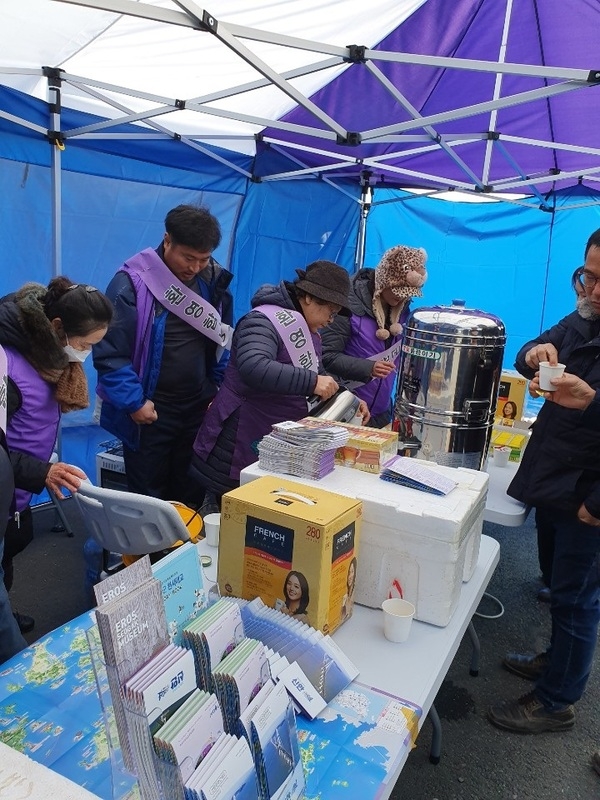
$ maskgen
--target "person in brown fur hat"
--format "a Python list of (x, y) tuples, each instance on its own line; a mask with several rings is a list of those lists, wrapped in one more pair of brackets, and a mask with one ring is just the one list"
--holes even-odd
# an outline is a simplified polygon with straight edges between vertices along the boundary
[[(404, 308), (408, 306), (411, 298), (422, 296), (421, 288), (428, 277), (425, 267), (426, 255), (425, 249), (398, 245), (386, 251), (375, 270), (375, 290), (373, 296), (373, 311), (379, 327), (376, 333), (377, 338), (383, 341), (387, 340), (391, 335), (396, 336), (402, 332), (402, 327), (399, 322), (400, 316)], [(400, 299), (400, 303), (394, 301)]]
[(377, 267), (362, 269), (353, 276), (349, 300), (352, 315), (350, 319), (338, 316), (322, 333), (324, 366), (339, 381), (367, 403), (371, 416), (369, 426), (383, 427), (391, 421), (391, 400), (395, 383), (395, 372), (399, 357), (398, 346), (401, 339), (403, 321), (408, 317), (410, 299), (423, 296), (421, 289), (427, 277), (425, 266), (426, 252), (422, 249), (399, 245), (386, 251)]
[[(107, 331), (113, 312), (111, 302), (94, 287), (75, 283), (64, 275), (53, 279), (47, 287), (36, 283), (28, 283), (17, 292), (0, 300), (0, 343), (6, 356), (2, 363), (7, 380), (7, 410), (6, 437), (15, 479), (15, 512), (6, 529), (2, 562), (5, 588), (10, 591), (13, 578), (13, 558), (29, 544), (33, 537), (33, 522), (29, 504), (31, 497), (46, 488), (60, 498), (62, 488), (75, 492), (85, 475), (81, 470), (66, 463), (50, 461), (56, 441), (61, 413), (84, 408), (89, 404), (87, 382), (82, 363), (91, 352), (92, 346), (100, 341)], [(33, 618), (14, 614), (23, 633), (34, 627)]]

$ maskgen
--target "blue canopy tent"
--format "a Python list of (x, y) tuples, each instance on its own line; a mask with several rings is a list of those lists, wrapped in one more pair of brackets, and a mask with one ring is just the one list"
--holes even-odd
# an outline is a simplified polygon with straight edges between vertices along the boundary
[[(455, 297), (503, 317), (509, 333), (506, 363), (523, 342), (572, 308), (568, 277), (580, 262), (586, 237), (599, 225), (598, 184), (600, 153), (593, 136), (600, 123), (600, 71), (594, 68), (600, 6), (581, 0), (372, 0), (368, 8), (358, 0), (293, 0), (249, 6), (241, 0), (221, 0), (218, 19), (189, 0), (63, 0), (27, 0), (3, 12), (3, 53), (0, 59), (0, 174), (3, 201), (0, 240), (5, 256), (0, 292), (11, 291), (28, 279), (46, 282), (55, 271), (104, 286), (126, 256), (160, 239), (165, 211), (180, 202), (206, 202), (221, 220), (225, 239), (216, 256), (233, 271), (237, 316), (245, 312), (253, 290), (264, 281), (275, 281), (320, 256), (347, 266), (376, 265), (383, 249), (402, 241), (427, 248), (430, 274), (423, 303), (447, 303)], [(486, 201), (480, 204), (443, 202), (434, 196), (449, 189), (462, 191)], [(432, 197), (412, 194), (413, 187), (425, 188)]]

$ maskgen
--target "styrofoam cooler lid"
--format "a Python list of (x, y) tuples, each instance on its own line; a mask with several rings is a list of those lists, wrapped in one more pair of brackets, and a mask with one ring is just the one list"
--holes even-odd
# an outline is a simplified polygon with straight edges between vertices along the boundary
[[(458, 485), (447, 496), (437, 496), (384, 481), (379, 476), (348, 467), (336, 466), (333, 472), (318, 481), (293, 476), (293, 480), (355, 498), (363, 502), (363, 521), (388, 529), (408, 532), (441, 541), (459, 543), (472, 527), (485, 504), (489, 477), (486, 473), (472, 469), (445, 467), (427, 462), (427, 466), (456, 481)], [(245, 483), (268, 474), (256, 462), (241, 472), (241, 482)]]

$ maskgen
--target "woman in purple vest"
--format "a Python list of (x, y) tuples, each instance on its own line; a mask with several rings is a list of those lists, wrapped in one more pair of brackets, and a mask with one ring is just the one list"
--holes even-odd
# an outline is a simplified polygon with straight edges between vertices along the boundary
[[(65, 276), (53, 278), (48, 287), (33, 283), (25, 284), (19, 291), (0, 300), (0, 343), (6, 351), (8, 380), (8, 420), (6, 436), (15, 478), (15, 513), (7, 525), (3, 562), (5, 587), (10, 590), (13, 580), (13, 558), (29, 544), (33, 537), (33, 523), (29, 503), (32, 496), (46, 488), (62, 499), (61, 488), (75, 492), (85, 474), (77, 468), (65, 463), (50, 461), (56, 441), (61, 413), (85, 408), (89, 405), (87, 382), (82, 363), (106, 333), (113, 311), (110, 301), (94, 287), (75, 283)], [(31, 630), (35, 624), (32, 618), (16, 614), (17, 621), (23, 632)]]
[(369, 426), (381, 428), (391, 422), (392, 410), (391, 399), (395, 388), (396, 368), (401, 353), (389, 354), (389, 359), (383, 360), (387, 350), (400, 342), (403, 326), (409, 314), (410, 298), (423, 296), (421, 289), (427, 277), (425, 266), (426, 252), (420, 249), (399, 245), (386, 251), (376, 269), (362, 269), (353, 277), (349, 300), (352, 313), (351, 318), (338, 316), (323, 333), (323, 365), (342, 385), (346, 385), (368, 405), (371, 416)]
[[(304, 270), (297, 270), (298, 278), (293, 282), (283, 281), (277, 285), (263, 285), (251, 300), (253, 310), (238, 322), (234, 334), (230, 359), (221, 388), (209, 409), (195, 440), (190, 476), (211, 495), (218, 497), (239, 485), (240, 470), (257, 460), (257, 445), (261, 438), (270, 432), (273, 424), (287, 420), (295, 421), (308, 415), (307, 398), (313, 394), (327, 400), (339, 389), (337, 382), (324, 372), (320, 362), (321, 350), (320, 332), (338, 315), (349, 316), (348, 300), (349, 276), (345, 269), (331, 262), (322, 260), (312, 263)], [(293, 351), (303, 343), (307, 346), (301, 353), (299, 364)], [(368, 420), (366, 405), (361, 403), (361, 413)], [(210, 513), (207, 501), (200, 513)]]

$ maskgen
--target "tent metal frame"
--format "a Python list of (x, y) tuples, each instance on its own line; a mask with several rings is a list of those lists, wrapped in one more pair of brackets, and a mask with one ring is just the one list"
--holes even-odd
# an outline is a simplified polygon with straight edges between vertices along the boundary
[[(508, 190), (532, 194), (542, 206), (545, 202), (538, 185), (559, 184), (567, 180), (594, 178), (600, 170), (600, 148), (515, 136), (494, 130), (498, 111), (600, 84), (600, 71), (509, 63), (505, 61), (506, 43), (511, 22), (512, 0), (507, 1), (501, 47), (496, 62), (385, 51), (354, 45), (343, 47), (223, 22), (191, 0), (174, 0), (181, 10), (168, 9), (128, 0), (55, 0), (64, 3), (192, 29), (215, 38), (253, 68), (260, 76), (257, 80), (185, 100), (158, 95), (63, 72), (59, 69), (26, 70), (27, 74), (52, 75), (48, 80), (89, 94), (119, 115), (114, 118), (70, 130), (50, 129), (44, 133), (63, 142), (79, 138), (170, 138), (215, 159), (254, 181), (317, 177), (333, 183), (343, 168), (350, 168), (358, 182), (364, 169), (392, 178), (396, 185), (426, 185), (436, 189), (491, 193)], [(294, 86), (294, 79), (314, 72), (361, 63), (410, 117), (396, 124), (350, 132)], [(438, 68), (490, 73), (496, 76), (492, 99), (424, 117), (383, 73), (377, 62), (420, 65)], [(299, 168), (264, 176), (251, 175), (231, 161), (203, 147), (201, 142), (242, 140), (257, 134), (266, 128), (282, 131), (282, 138), (263, 137)], [(268, 86), (273, 86), (315, 117), (315, 125), (301, 125), (210, 105)], [(567, 173), (550, 169), (547, 173), (533, 177), (527, 174), (509, 150), (513, 144), (598, 156), (598, 168), (582, 167)], [(182, 135), (176, 130), (176, 113), (184, 110), (238, 121), (251, 128), (240, 135), (207, 135), (199, 132)], [(244, 41), (267, 43), (319, 54), (325, 58), (280, 74), (247, 47)], [(454, 180), (401, 166), (403, 159), (437, 149), (442, 150), (447, 158), (464, 173), (464, 180)], [(440, 135), (435, 126), (453, 120), (458, 120), (485, 113), (491, 115), (488, 132)], [(500, 97), (501, 81), (507, 75), (535, 77), (551, 82), (544, 87)], [(369, 158), (353, 154), (354, 145), (362, 143), (404, 144), (413, 142), (415, 147)], [(460, 149), (478, 140), (486, 140), (484, 166), (477, 175), (460, 154)], [(507, 163), (506, 175), (489, 184), (490, 164), (494, 151)], [(323, 167), (310, 166), (289, 154), (307, 152), (324, 159)], [(115, 99), (122, 95), (150, 104), (146, 111), (134, 110)], [(127, 123), (138, 123), (139, 133), (117, 134), (110, 128)], [(315, 145), (301, 145), (284, 139), (286, 132), (308, 137)], [(0, 111), (0, 116), (42, 132), (26, 121)], [(325, 142), (348, 148), (347, 155), (327, 149)], [(26, 72), (12, 67), (0, 67), (0, 73)], [(170, 114), (168, 121), (157, 121)]]
[[(585, 179), (600, 180), (600, 148), (512, 135), (495, 130), (498, 111), (600, 84), (600, 71), (509, 63), (504, 60), (514, 0), (507, 1), (500, 52), (497, 62), (386, 51), (355, 45), (343, 47), (222, 22), (191, 0), (174, 0), (181, 10), (167, 9), (129, 0), (55, 0), (64, 3), (193, 29), (204, 35), (212, 35), (260, 74), (259, 79), (184, 100), (155, 94), (68, 73), (59, 68), (22, 69), (0, 65), (0, 74), (44, 75), (48, 82), (49, 125), (48, 129), (0, 109), (0, 117), (47, 137), (52, 143), (52, 177), (55, 275), (61, 272), (61, 193), (60, 188), (61, 152), (71, 139), (169, 139), (211, 158), (253, 182), (319, 178), (356, 200), (361, 209), (358, 253), (363, 250), (367, 212), (375, 202), (370, 189), (378, 183), (377, 173), (400, 187), (427, 186), (434, 193), (451, 189), (492, 195), (509, 190), (533, 195), (531, 201), (546, 211), (561, 210), (550, 206), (538, 186)], [(410, 118), (401, 123), (350, 132), (296, 88), (292, 81), (302, 76), (355, 64), (362, 64)], [(405, 64), (494, 74), (496, 78), (491, 100), (423, 116), (381, 70), (377, 62)], [(272, 86), (315, 117), (314, 127), (209, 105)], [(267, 175), (256, 176), (203, 144), (213, 141), (241, 141), (252, 138), (263, 142), (287, 157), (296, 168)], [(535, 176), (527, 174), (509, 150), (512, 144), (598, 157), (598, 165), (564, 172), (554, 168)], [(61, 95), (67, 85), (105, 105), (117, 116), (77, 128), (61, 130)], [(245, 41), (266, 43), (320, 54), (320, 59), (280, 74), (248, 48)], [(178, 133), (175, 114), (184, 110), (238, 121), (251, 129), (237, 134)], [(458, 180), (401, 166), (402, 159), (440, 149), (465, 175)], [(489, 130), (479, 133), (440, 134), (435, 126), (485, 113), (490, 115)], [(506, 75), (535, 77), (550, 82), (542, 88), (500, 96), (501, 82)], [(485, 156), (481, 174), (476, 174), (461, 155), (461, 149), (476, 141), (485, 141)], [(415, 145), (406, 149), (375, 156), (353, 155), (354, 146), (362, 143)], [(506, 175), (489, 184), (492, 153), (498, 153), (507, 165)], [(353, 177), (361, 187), (360, 197), (350, 194), (335, 179)], [(117, 98), (124, 96), (150, 104), (146, 110), (135, 110)], [(302, 144), (284, 139), (285, 133), (307, 136), (314, 144)], [(128, 123), (138, 124), (139, 132), (120, 133), (110, 129)], [(324, 160), (318, 168), (301, 160), (303, 151)], [(281, 131), (282, 139), (261, 134), (265, 128)], [(347, 148), (347, 154), (327, 149), (327, 143)]]

